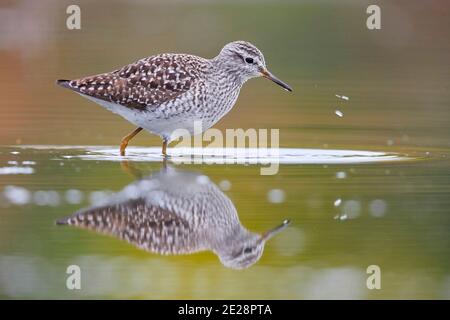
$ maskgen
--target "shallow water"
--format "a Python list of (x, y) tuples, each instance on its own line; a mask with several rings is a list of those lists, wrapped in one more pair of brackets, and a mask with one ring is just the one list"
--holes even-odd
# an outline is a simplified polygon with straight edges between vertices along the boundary
[[(208, 164), (257, 164), (264, 165), (273, 163), (276, 164), (345, 164), (360, 163), (383, 162), (418, 159), (401, 153), (351, 150), (310, 149), (290, 148), (213, 148), (209, 147), (199, 148), (178, 147), (167, 149), (170, 157), (170, 162), (177, 164), (195, 163)], [(30, 146), (19, 146), (24, 149), (47, 150), (55, 151), (62, 150), (78, 149), (78, 154), (72, 155), (63, 155), (64, 159), (77, 158), (86, 160), (103, 161), (124, 161), (147, 162), (162, 162), (163, 160), (160, 147), (127, 147), (125, 157), (118, 154), (117, 147), (105, 146), (58, 146), (32, 145)]]
[[(67, 30), (65, 2), (23, 0), (0, 5), (0, 256), (0, 298), (416, 298), (450, 299), (450, 175), (450, 103), (448, 1), (376, 1), (382, 11), (382, 29), (375, 31), (366, 29), (366, 1), (264, 1), (256, 6), (254, 1), (136, 1), (82, 2), (82, 30)], [(161, 52), (185, 52), (213, 58), (226, 42), (241, 39), (252, 41), (263, 51), (270, 70), (295, 90), (290, 94), (264, 79), (253, 79), (245, 85), (233, 110), (214, 126), (222, 132), (227, 129), (279, 129), (279, 149), (244, 150), (228, 149), (225, 157), (211, 149), (171, 149), (172, 156), (166, 167), (196, 173), (216, 192), (214, 197), (208, 191), (199, 207), (213, 203), (212, 198), (232, 202), (242, 227), (255, 234), (262, 233), (289, 219), (289, 226), (266, 243), (262, 255), (244, 271), (230, 268), (211, 249), (188, 255), (165, 256), (137, 248), (134, 242), (72, 226), (57, 226), (54, 222), (84, 208), (119, 200), (121, 190), (131, 198), (138, 190), (132, 185), (142, 178), (151, 185), (165, 166), (160, 160), (160, 138), (143, 132), (131, 141), (126, 159), (117, 155), (117, 146), (122, 136), (134, 129), (132, 125), (89, 101), (55, 85), (55, 79), (74, 78), (109, 71), (137, 59)], [(67, 266), (80, 265), (82, 274), (82, 290), (66, 289)], [(381, 290), (368, 290), (366, 268), (372, 264), (381, 268)], [(177, 181), (175, 192), (187, 199), (192, 185)], [(279, 164), (277, 175), (260, 175), (271, 162)], [(151, 201), (164, 199), (173, 191), (158, 189)], [(213, 241), (202, 234), (204, 244)], [(137, 209), (124, 204), (129, 213)]]
[[(111, 159), (104, 157), (105, 147), (2, 147), (0, 157), (2, 167), (32, 168), (33, 172), (10, 172), (1, 178), (0, 268), (1, 294), (6, 297), (48, 297), (207, 298), (212, 296), (220, 298), (448, 298), (450, 292), (448, 270), (448, 213), (450, 181), (446, 154), (437, 152), (388, 162), (382, 160), (369, 163), (337, 163), (281, 164), (278, 175), (261, 177), (257, 165), (175, 165), (169, 161), (166, 166), (185, 172), (196, 172), (216, 186), (234, 204), (241, 224), (251, 232), (261, 233), (279, 224), (285, 219), (291, 219), (289, 227), (269, 240), (259, 261), (244, 270), (234, 270), (223, 265), (215, 254), (209, 250), (189, 255), (166, 256), (147, 252), (114, 237), (79, 228), (55, 225), (55, 221), (86, 207), (110, 204), (115, 194), (142, 177), (156, 175), (163, 167), (162, 163)], [(71, 264), (80, 265), (82, 272), (82, 290), (74, 292), (65, 289), (66, 269)], [(382, 290), (368, 290), (366, 286), (366, 267), (377, 264), (382, 269)], [(182, 194), (191, 188), (173, 180), (176, 192)], [(310, 154), (315, 152), (296, 150), (300, 154)]]

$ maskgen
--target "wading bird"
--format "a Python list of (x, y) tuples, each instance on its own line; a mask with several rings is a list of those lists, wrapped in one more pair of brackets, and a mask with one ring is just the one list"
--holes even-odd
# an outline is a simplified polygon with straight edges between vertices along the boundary
[(261, 76), (271, 80), (286, 90), (292, 91), (292, 88), (268, 71), (263, 54), (253, 44), (243, 41), (236, 41), (225, 45), (218, 55), (210, 60), (193, 55), (165, 53), (144, 58), (114, 71), (73, 80), (58, 80), (56, 84), (72, 90), (112, 111), (138, 127), (123, 138), (120, 145), (120, 154), (125, 156), (125, 150), (130, 140), (144, 129), (161, 137), (163, 142), (162, 153), (166, 157), (166, 149), (169, 142), (178, 138), (177, 128), (194, 134), (194, 122), (201, 121), (203, 131), (211, 127), (230, 111), (237, 99), (241, 88), (246, 81), (252, 78)]
[(241, 224), (236, 210), (230, 199), (206, 176), (194, 172), (178, 170), (168, 167), (153, 175), (132, 183), (103, 203), (77, 212), (71, 216), (58, 220), (56, 224), (71, 225), (114, 236), (150, 252), (167, 255), (186, 254), (208, 250), (214, 252), (226, 267), (237, 269), (247, 268), (259, 260), (263, 252), (265, 242), (288, 225), (289, 221), (285, 220), (282, 224), (262, 234), (250, 232)]

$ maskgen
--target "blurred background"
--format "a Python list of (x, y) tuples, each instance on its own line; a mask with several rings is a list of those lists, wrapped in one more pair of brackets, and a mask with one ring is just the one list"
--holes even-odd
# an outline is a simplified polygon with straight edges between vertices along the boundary
[[(393, 0), (385, 1), (206, 0), (50, 1), (1, 0), (0, 7), (0, 144), (0, 166), (22, 165), (33, 168), (28, 175), (0, 174), (0, 297), (99, 298), (441, 298), (450, 299), (449, 172), (448, 152), (450, 145), (450, 3), (446, 1)], [(140, 58), (163, 52), (183, 52), (213, 58), (226, 43), (236, 40), (249, 40), (263, 51), (270, 70), (293, 87), (291, 95), (264, 79), (252, 80), (245, 85), (235, 108), (217, 124), (216, 128), (279, 128), (281, 147), (376, 150), (406, 154), (421, 159), (404, 163), (345, 166), (282, 166), (277, 176), (260, 177), (256, 168), (240, 166), (193, 166), (187, 169), (200, 170), (216, 183), (226, 180), (233, 186), (223, 191), (234, 201), (244, 226), (259, 232), (289, 216), (295, 223), (268, 246), (258, 265), (241, 272), (225, 269), (212, 254), (166, 258), (142, 252), (116, 240), (79, 230), (55, 228), (52, 221), (88, 205), (92, 193), (118, 191), (133, 180), (121, 171), (118, 163), (72, 160), (63, 157), (76, 152), (18, 149), (22, 145), (118, 145), (120, 138), (133, 129), (131, 124), (83, 98), (55, 85), (56, 78), (75, 78), (110, 71)], [(74, 292), (65, 289), (65, 268), (70, 263), (78, 263), (88, 270), (83, 290)], [(365, 285), (366, 267), (371, 264), (381, 265), (383, 273), (382, 290), (368, 290)], [(71, 3), (81, 7), (81, 30), (68, 30), (66, 9)], [(371, 3), (381, 7), (381, 30), (368, 30), (366, 9)], [(159, 146), (160, 138), (144, 133), (133, 139), (132, 145)], [(74, 189), (84, 196), (77, 201), (64, 200), (67, 192)], [(11, 195), (11, 186), (21, 188), (23, 199)], [(271, 190), (282, 190), (281, 200), (273, 201)], [(147, 173), (158, 170), (156, 165), (140, 164)], [(45, 201), (35, 194), (39, 191), (50, 192)]]
[[(81, 8), (81, 30), (67, 30), (66, 25), (66, 9), (74, 1), (2, 1), (0, 12), (0, 68), (1, 72), (0, 123), (0, 144), (117, 144), (121, 137), (132, 128), (130, 124), (96, 105), (55, 85), (55, 80), (61, 78), (75, 78), (109, 71), (143, 57), (163, 52), (184, 52), (213, 58), (227, 42), (240, 39), (251, 41), (261, 49), (271, 70), (295, 89), (294, 94), (288, 94), (264, 79), (249, 82), (243, 89), (236, 107), (218, 124), (217, 128), (280, 128), (282, 133), (281, 146), (334, 146), (356, 144), (386, 146), (387, 142), (407, 146), (448, 146), (449, 124), (449, 4), (445, 1), (184, 1), (75, 1)], [(382, 29), (373, 31), (366, 29), (366, 7), (374, 2), (382, 9)], [(159, 144), (159, 138), (144, 134), (132, 141), (141, 145)], [(334, 94), (350, 96), (349, 102), (337, 99)], [(334, 112), (338, 108), (345, 116), (339, 120)]]

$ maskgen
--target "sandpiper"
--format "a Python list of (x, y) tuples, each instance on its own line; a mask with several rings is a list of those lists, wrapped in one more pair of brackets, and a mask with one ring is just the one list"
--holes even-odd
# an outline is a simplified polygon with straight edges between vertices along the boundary
[(237, 99), (242, 85), (249, 79), (262, 76), (271, 80), (288, 91), (292, 91), (291, 87), (273, 75), (267, 69), (264, 57), (260, 50), (250, 42), (236, 41), (225, 45), (218, 55), (210, 60), (193, 55), (165, 53), (144, 58), (114, 71), (73, 80), (58, 80), (57, 84), (72, 90), (112, 111), (138, 127), (122, 139), (120, 146), (120, 154), (125, 156), (125, 150), (130, 140), (143, 129), (160, 136), (163, 142), (162, 153), (166, 157), (166, 149), (169, 142), (178, 138), (176, 134), (180, 129), (187, 130), (190, 134), (194, 134), (194, 122), (201, 121), (202, 130), (206, 130), (212, 126), (231, 110)]
[(134, 182), (101, 203), (89, 208), (80, 210), (71, 216), (58, 220), (57, 224), (75, 226), (114, 236), (150, 252), (166, 255), (188, 254), (208, 250), (214, 252), (226, 267), (237, 269), (247, 268), (259, 260), (263, 252), (266, 241), (287, 227), (290, 220), (284, 220), (282, 224), (261, 234), (249, 231), (241, 224), (235, 207), (230, 199), (206, 176), (198, 173), (168, 167), (159, 172)]

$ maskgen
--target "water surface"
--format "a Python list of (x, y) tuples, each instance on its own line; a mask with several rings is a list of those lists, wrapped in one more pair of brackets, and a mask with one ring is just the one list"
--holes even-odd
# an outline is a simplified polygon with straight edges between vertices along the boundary
[[(196, 1), (139, 1), (81, 2), (82, 30), (66, 29), (66, 2), (24, 0), (0, 4), (0, 246), (0, 297), (5, 298), (320, 298), (450, 298), (450, 197), (450, 149), (449, 1), (376, 1), (382, 11), (382, 30), (370, 31), (366, 27), (368, 1)], [(214, 127), (218, 129), (279, 129), (280, 136), (278, 154), (235, 153), (216, 163), (211, 150), (177, 150), (168, 166), (197, 174), (220, 191), (218, 198), (231, 200), (242, 227), (258, 235), (290, 218), (290, 226), (266, 242), (262, 255), (249, 267), (240, 271), (226, 266), (212, 250), (186, 255), (165, 256), (137, 248), (133, 243), (91, 230), (55, 225), (55, 221), (108, 200), (141, 178), (150, 177), (161, 171), (160, 138), (143, 132), (131, 141), (126, 159), (116, 155), (121, 138), (134, 129), (132, 125), (87, 100), (55, 85), (55, 79), (73, 78), (110, 71), (135, 60), (161, 52), (185, 52), (213, 58), (226, 42), (241, 39), (251, 41), (263, 51), (270, 70), (294, 89), (291, 95), (265, 79), (250, 80), (243, 88), (235, 108)], [(67, 267), (73, 264), (82, 267), (82, 289), (73, 291), (66, 289)], [(366, 268), (377, 264), (382, 272), (381, 290), (368, 290)], [(261, 175), (261, 168), (274, 159), (280, 163), (276, 175)], [(194, 153), (203, 161), (178, 165), (181, 155)]]
[[(176, 166), (177, 170), (196, 173), (204, 177), (232, 202), (243, 226), (255, 233), (262, 233), (288, 218), (292, 221), (288, 228), (268, 241), (259, 260), (245, 270), (234, 270), (223, 265), (214, 253), (207, 251), (186, 255), (166, 256), (145, 251), (111, 236), (78, 228), (57, 226), (55, 221), (92, 205), (104, 205), (115, 194), (144, 176), (157, 174), (164, 166), (161, 162), (124, 161), (84, 158), (85, 154), (102, 148), (3, 147), (0, 151), (1, 166), (5, 168), (32, 168), (32, 172), (13, 171), (2, 175), (0, 273), (2, 295), (7, 297), (162, 298), (207, 298), (213, 295), (218, 298), (406, 298), (448, 298), (449, 289), (448, 266), (448, 192), (450, 188), (446, 153), (423, 154), (423, 158), (370, 163), (290, 164), (281, 164), (279, 174), (272, 176), (260, 176), (258, 165), (192, 165)], [(65, 289), (66, 267), (72, 264), (79, 265), (83, 271), (82, 290), (75, 292)], [(371, 291), (366, 288), (366, 267), (379, 264), (383, 273), (382, 291)], [(175, 188), (184, 193), (183, 185), (174, 183)]]

